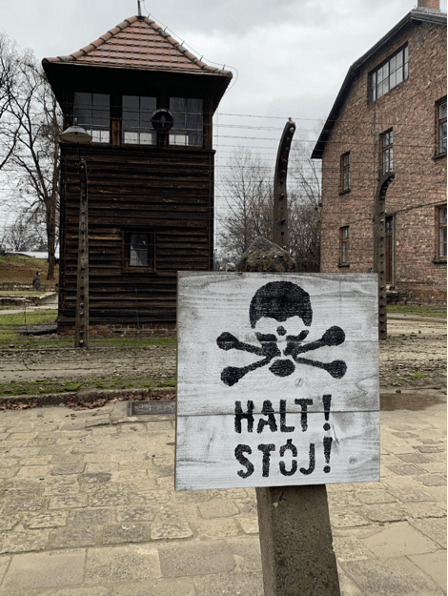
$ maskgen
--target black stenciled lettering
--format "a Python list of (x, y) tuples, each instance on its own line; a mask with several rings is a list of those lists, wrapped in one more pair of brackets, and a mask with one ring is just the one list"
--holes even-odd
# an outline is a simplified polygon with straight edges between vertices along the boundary
[(310, 444), (309, 455), (309, 465), (308, 469), (302, 468), (300, 468), (300, 472), (305, 475), (309, 475), (314, 471), (315, 467), (315, 444)]
[(270, 467), (270, 452), (275, 450), (275, 444), (259, 444), (258, 449), (263, 452), (262, 465), (262, 477), (269, 477)]
[[(297, 461), (294, 459), (292, 459), (291, 468), (290, 470), (286, 470), (285, 462), (280, 461), (279, 466), (281, 474), (285, 476), (291, 476), (295, 474), (297, 470)], [(288, 439), (285, 445), (282, 446), (279, 451), (282, 458), (284, 455), (286, 450), (291, 450), (293, 457), (297, 457), (297, 448), (292, 444), (292, 440)]]
[(252, 454), (252, 449), (248, 445), (240, 444), (235, 448), (235, 456), (240, 464), (246, 467), (246, 471), (240, 470), (236, 473), (243, 478), (247, 478), (253, 474), (254, 470), (254, 466), (251, 461), (246, 458), (243, 454), (244, 453)]
[(235, 427), (235, 432), (240, 433), (242, 432), (241, 423), (243, 419), (247, 420), (247, 428), (248, 432), (253, 432), (254, 423), (254, 419), (253, 415), (254, 405), (253, 401), (249, 400), (247, 403), (247, 412), (243, 412), (240, 401), (235, 401), (235, 419), (234, 423)]
[[(324, 454), (326, 463), (329, 464), (330, 462), (331, 450), (333, 439), (332, 437), (324, 437), (323, 441), (324, 447)], [(327, 464), (324, 468), (324, 472), (328, 474), (331, 470), (331, 467)]]
[(308, 428), (308, 421), (307, 416), (308, 412), (307, 407), (312, 405), (313, 404), (313, 400), (309, 399), (295, 399), (295, 404), (300, 405), (301, 407), (301, 428), (304, 433)]
[(275, 418), (275, 413), (271, 401), (265, 399), (261, 412), (262, 414), (267, 415), (268, 419), (267, 420), (261, 419), (259, 420), (257, 428), (257, 433), (261, 433), (266, 425), (268, 425), (272, 433), (277, 431), (277, 424)]
[(326, 394), (328, 395), (323, 395), (322, 400), (324, 408), (324, 414), (326, 422), (323, 426), (324, 430), (326, 431), (330, 430), (331, 427), (329, 423), (329, 418), (331, 406), (331, 401), (332, 397), (331, 394)]
[(286, 423), (286, 400), (280, 400), (280, 431), (285, 433), (294, 432), (295, 428), (294, 426), (287, 426)]

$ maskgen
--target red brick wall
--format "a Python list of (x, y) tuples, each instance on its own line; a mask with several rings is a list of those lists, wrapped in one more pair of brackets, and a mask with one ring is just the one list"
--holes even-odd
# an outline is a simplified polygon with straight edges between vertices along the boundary
[[(436, 102), (446, 95), (446, 27), (427, 23), (412, 26), (366, 66), (352, 85), (326, 146), (323, 158), (323, 172), (321, 272), (366, 272), (373, 267), (373, 226), (374, 204), (380, 164), (380, 134), (392, 128), (394, 133), (394, 165), (395, 179), (388, 188), (386, 196), (386, 214), (395, 216), (394, 286), (400, 290), (407, 290), (411, 302), (446, 303), (446, 263), (435, 263), (435, 206), (446, 203), (446, 156), (434, 158), (436, 151)], [(368, 100), (368, 73), (407, 42), (409, 50), (409, 78), (373, 103)], [(339, 267), (339, 228), (350, 225), (350, 267)], [(349, 150), (351, 159), (351, 191), (340, 195), (340, 156)]]

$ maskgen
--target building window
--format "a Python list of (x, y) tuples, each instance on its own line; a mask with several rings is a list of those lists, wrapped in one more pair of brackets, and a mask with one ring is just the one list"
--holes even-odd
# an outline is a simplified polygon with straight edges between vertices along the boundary
[(351, 183), (350, 174), (350, 151), (341, 156), (341, 191), (346, 192), (350, 190), (350, 181)]
[(153, 230), (130, 230), (124, 232), (124, 268), (129, 271), (155, 270), (155, 235)]
[(436, 104), (437, 106), (437, 127), (438, 155), (446, 154), (447, 150), (447, 102), (446, 98)]
[(383, 175), (389, 172), (393, 172), (393, 130), (391, 130), (386, 132), (381, 135), (381, 170)]
[(132, 96), (123, 96), (122, 113), (122, 142), (126, 144), (155, 145), (157, 141), (157, 134), (153, 127), (151, 120), (154, 112), (157, 108), (157, 99), (154, 97)]
[(350, 226), (340, 227), (340, 265), (348, 265), (350, 257)]
[(437, 252), (436, 259), (446, 261), (447, 257), (447, 206), (445, 205), (437, 208)]
[(395, 87), (403, 81), (408, 79), (408, 46), (407, 44), (401, 48), (387, 60), (369, 74), (370, 88), (370, 101), (375, 101)]
[(170, 97), (170, 111), (173, 117), (174, 122), (169, 134), (169, 143), (174, 145), (203, 146), (203, 100), (195, 98), (184, 98)]
[(93, 142), (110, 143), (110, 96), (105, 94), (74, 92), (74, 115), (75, 123), (84, 128), (92, 137)]

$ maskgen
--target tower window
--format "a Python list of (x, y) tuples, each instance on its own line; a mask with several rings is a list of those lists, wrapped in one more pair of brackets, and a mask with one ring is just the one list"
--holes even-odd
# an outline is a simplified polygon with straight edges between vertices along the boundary
[(75, 92), (74, 97), (74, 114), (75, 122), (86, 130), (92, 137), (92, 142), (106, 143), (110, 143), (110, 96), (106, 94)]
[(157, 141), (157, 135), (154, 129), (151, 121), (153, 113), (157, 108), (157, 100), (155, 97), (133, 96), (123, 96), (122, 115), (122, 143), (129, 144), (155, 145)]
[(169, 134), (169, 143), (173, 145), (203, 146), (203, 100), (196, 98), (184, 98), (170, 97), (170, 111), (174, 120), (173, 126)]
[(155, 235), (153, 230), (143, 229), (136, 230), (126, 230), (123, 235), (123, 241), (124, 269), (129, 272), (147, 270), (155, 270)]

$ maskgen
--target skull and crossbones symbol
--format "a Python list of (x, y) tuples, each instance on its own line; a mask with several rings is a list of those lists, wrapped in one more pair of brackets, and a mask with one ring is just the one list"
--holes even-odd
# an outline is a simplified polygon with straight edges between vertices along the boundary
[[(227, 386), (232, 386), (250, 372), (270, 364), (274, 360), (269, 367), (270, 372), (280, 377), (290, 376), (295, 370), (295, 363), (308, 365), (325, 370), (334, 378), (339, 379), (345, 375), (348, 366), (343, 360), (337, 360), (327, 363), (305, 358), (300, 355), (324, 346), (336, 346), (345, 342), (345, 333), (339, 326), (331, 326), (320, 339), (303, 344), (303, 340), (308, 336), (309, 330), (302, 327), (310, 327), (312, 322), (312, 308), (309, 294), (296, 284), (288, 281), (277, 281), (268, 283), (257, 290), (251, 301), (249, 315), (252, 329), (256, 329), (257, 325), (263, 322), (263, 331), (268, 327), (270, 332), (254, 332), (261, 346), (253, 345), (242, 342), (229, 332), (223, 332), (217, 339), (218, 347), (226, 351), (233, 349), (255, 354), (264, 358), (247, 366), (241, 367), (228, 366), (222, 370), (221, 379)], [(296, 317), (300, 317), (302, 330), (296, 335), (289, 335), (287, 329), (289, 323)], [(278, 345), (279, 339), (286, 339), (286, 347), (281, 351)]]

